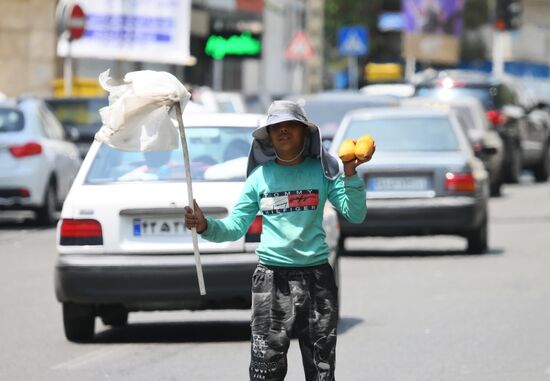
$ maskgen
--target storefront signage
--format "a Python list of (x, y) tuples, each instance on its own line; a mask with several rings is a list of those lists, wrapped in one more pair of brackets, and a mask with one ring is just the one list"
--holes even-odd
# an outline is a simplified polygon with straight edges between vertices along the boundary
[(261, 52), (261, 41), (248, 32), (244, 32), (239, 35), (233, 35), (226, 37), (219, 35), (211, 35), (208, 39), (205, 46), (205, 53), (215, 59), (219, 60), (229, 55), (234, 56), (259, 56)]

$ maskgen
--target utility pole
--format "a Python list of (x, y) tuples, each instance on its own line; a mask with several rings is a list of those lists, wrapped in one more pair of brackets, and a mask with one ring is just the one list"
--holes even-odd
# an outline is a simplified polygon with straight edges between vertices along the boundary
[(307, 0), (306, 9), (306, 29), (305, 31), (310, 40), (312, 46), (315, 51), (315, 57), (306, 62), (306, 92), (320, 92), (323, 88), (323, 62), (324, 64), (323, 55), (324, 25), (324, 12), (325, 0)]

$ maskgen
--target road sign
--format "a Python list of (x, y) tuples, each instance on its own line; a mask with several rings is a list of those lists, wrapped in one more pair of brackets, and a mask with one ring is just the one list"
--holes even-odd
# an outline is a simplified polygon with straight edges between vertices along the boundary
[(362, 27), (341, 27), (338, 32), (338, 48), (341, 55), (346, 56), (357, 56), (366, 55), (368, 51), (368, 32), (366, 28)]
[(85, 31), (86, 18), (83, 9), (77, 4), (71, 4), (69, 8), (65, 14), (67, 18), (66, 23), (66, 27), (69, 32), (71, 40), (75, 40), (80, 38), (84, 35)]
[(315, 55), (315, 52), (309, 40), (306, 35), (303, 31), (298, 31), (288, 46), (285, 52), (285, 56), (287, 60), (298, 61), (304, 61), (312, 59)]

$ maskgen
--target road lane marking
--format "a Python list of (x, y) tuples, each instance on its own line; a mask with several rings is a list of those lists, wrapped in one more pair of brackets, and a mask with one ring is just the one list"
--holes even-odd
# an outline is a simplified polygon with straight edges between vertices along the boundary
[(100, 360), (106, 357), (111, 357), (117, 352), (121, 352), (124, 348), (116, 347), (118, 348), (104, 348), (92, 351), (72, 359), (55, 365), (50, 368), (52, 370), (70, 370), (79, 368), (86, 365)]

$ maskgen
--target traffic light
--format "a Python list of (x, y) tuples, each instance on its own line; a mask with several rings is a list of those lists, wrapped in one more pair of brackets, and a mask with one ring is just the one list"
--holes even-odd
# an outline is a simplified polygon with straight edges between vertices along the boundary
[(515, 30), (519, 28), (521, 24), (521, 19), (522, 7), (521, 0), (496, 0), (496, 9), (495, 28), (502, 31)]

